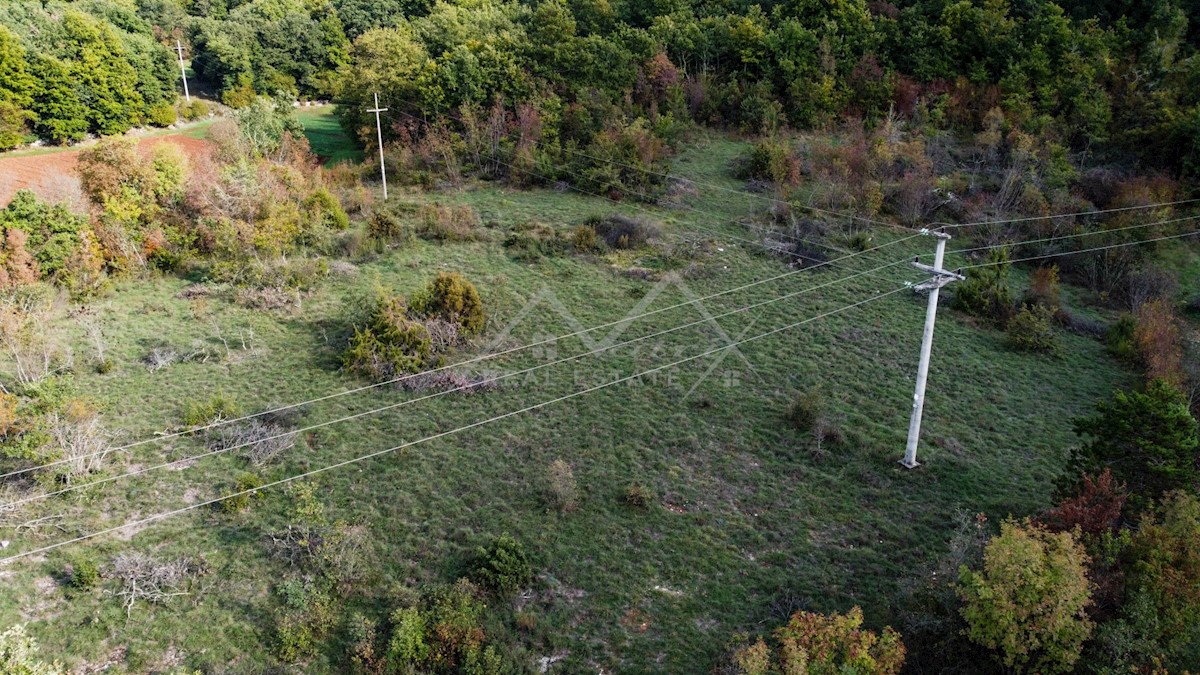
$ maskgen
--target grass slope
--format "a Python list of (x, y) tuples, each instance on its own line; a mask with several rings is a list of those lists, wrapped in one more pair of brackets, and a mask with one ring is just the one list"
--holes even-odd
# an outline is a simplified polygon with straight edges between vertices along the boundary
[[(477, 545), (506, 530), (525, 542), (543, 579), (529, 607), (538, 625), (520, 638), (532, 656), (566, 653), (561, 673), (602, 667), (611, 672), (706, 672), (736, 631), (758, 631), (783, 621), (778, 608), (793, 603), (824, 612), (861, 605), (872, 626), (893, 621), (891, 600), (903, 575), (943, 549), (955, 513), (1027, 514), (1045, 506), (1072, 438), (1067, 421), (1132, 378), (1114, 364), (1098, 341), (1066, 335), (1063, 359), (1014, 354), (1001, 334), (976, 328), (945, 308), (938, 326), (918, 471), (900, 468), (924, 310), (924, 299), (904, 293), (743, 346), (725, 361), (690, 394), (712, 357), (316, 477), (333, 517), (368, 525), (379, 561), (374, 597), (346, 608), (381, 616), (395, 587), (453, 580)], [(408, 293), (444, 269), (460, 270), (478, 283), (491, 318), (483, 343), (495, 338), (535, 295), (548, 290), (585, 326), (621, 319), (647, 294), (659, 292), (648, 309), (686, 301), (683, 288), (629, 277), (604, 260), (578, 256), (519, 263), (494, 242), (438, 245), (423, 242), (361, 265), (356, 274), (336, 278), (292, 312), (256, 313), (218, 299), (188, 301), (176, 296), (186, 283), (172, 278), (128, 284), (100, 305), (116, 373), (78, 375), (82, 387), (133, 440), (177, 424), (183, 402), (223, 391), (251, 409), (313, 397), (363, 384), (335, 369), (348, 327), (347, 307), (376, 283)], [(251, 671), (271, 666), (272, 584), (284, 570), (263, 553), (263, 534), (283, 528), (288, 499), (278, 489), (248, 513), (233, 516), (202, 508), (125, 536), (68, 548), (3, 570), (0, 626), (27, 620), (47, 652), (76, 665), (104, 660), (123, 644), (130, 671), (151, 670), (178, 655), (188, 667)], [(696, 327), (512, 380), (496, 392), (442, 397), (317, 432), (263, 477), (272, 480), (444, 431), (725, 344), (711, 327)], [(236, 457), (222, 456), (56, 499), (65, 529), (10, 536), (18, 549), (220, 496), (244, 465)], [(70, 592), (53, 577), (71, 557), (86, 554), (101, 560), (130, 547), (160, 555), (204, 555), (211, 569), (202, 592), (160, 607), (137, 607), (128, 620), (115, 598)], [(654, 209), (671, 234), (721, 228), (720, 248), (683, 282), (693, 295), (702, 296), (785, 272), (783, 263), (731, 238), (746, 233), (731, 225), (753, 202), (704, 188), (693, 211)], [(435, 196), (443, 202), (467, 202), (500, 225), (530, 219), (567, 229), (590, 214), (637, 210), (578, 195), (484, 187)], [(730, 335), (763, 333), (919, 277), (905, 264), (877, 278), (867, 277), (720, 321)], [(782, 418), (792, 394), (818, 384), (836, 401), (848, 442), (823, 459)], [(688, 148), (676, 165), (681, 173), (732, 188), (727, 161), (745, 148), (738, 142), (710, 136)], [(154, 343), (221, 345), (217, 331), (233, 346), (232, 358), (150, 371), (138, 361)], [(832, 269), (806, 273), (702, 303), (714, 314), (845, 275)], [(559, 457), (571, 463), (581, 491), (580, 508), (566, 516), (548, 507), (543, 496), (546, 466)], [(309, 406), (302, 423), (311, 424), (418, 395), (374, 390)], [(530, 312), (502, 344), (518, 345), (575, 329), (545, 303)], [(546, 350), (532, 350), (480, 365), (508, 372), (587, 349), (575, 337)], [(143, 466), (201, 450), (199, 440), (180, 439), (134, 449), (123, 461)], [(693, 306), (633, 322), (619, 340), (647, 334), (700, 318)], [(855, 269), (932, 252), (933, 240), (920, 238), (846, 264)], [(663, 504), (642, 512), (622, 503), (634, 481), (652, 488)], [(303, 671), (338, 672), (337, 641)], [(649, 254), (617, 262), (654, 267), (658, 258)], [(254, 350), (241, 350), (239, 337), (253, 332)]]
[(362, 161), (363, 151), (355, 141), (343, 129), (334, 113), (334, 105), (299, 108), (297, 115), (304, 129), (304, 133), (314, 154), (321, 158), (327, 166), (346, 161)]

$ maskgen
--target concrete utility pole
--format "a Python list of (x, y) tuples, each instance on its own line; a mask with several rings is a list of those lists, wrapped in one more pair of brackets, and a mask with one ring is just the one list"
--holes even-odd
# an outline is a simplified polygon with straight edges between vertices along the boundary
[(186, 75), (186, 69), (184, 63), (182, 51), (181, 42), (177, 39), (177, 50), (181, 72), (186, 101), (190, 104), (190, 95)]
[(934, 266), (922, 265), (918, 259), (913, 262), (914, 266), (933, 275), (931, 279), (914, 286), (915, 291), (929, 290), (929, 295), (912, 410), (905, 455), (900, 463), (910, 469), (919, 466), (916, 458), (931, 351), (940, 288), (954, 281), (965, 279), (962, 275), (942, 269), (946, 244), (951, 237), (943, 232), (932, 232), (923, 229), (922, 233), (936, 237), (937, 241)]
[(377, 132), (380, 162), (381, 177), (383, 184), (383, 198), (385, 202), (388, 197), (386, 175), (380, 117), (380, 113), (389, 110), (385, 108), (380, 108), (377, 93), (374, 94), (375, 109), (369, 109), (367, 112), (375, 114), (377, 123)]

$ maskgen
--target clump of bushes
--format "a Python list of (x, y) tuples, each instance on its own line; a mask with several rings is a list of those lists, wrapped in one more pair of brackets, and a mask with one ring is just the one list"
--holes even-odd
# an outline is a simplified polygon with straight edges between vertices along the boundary
[(206, 426), (217, 422), (236, 418), (241, 415), (240, 408), (235, 398), (218, 391), (207, 399), (191, 400), (185, 402), (181, 417), (181, 421), (185, 427), (195, 427)]
[(817, 386), (797, 393), (785, 411), (785, 419), (799, 432), (812, 435), (813, 451), (818, 457), (824, 455), (827, 445), (840, 443), (843, 439), (839, 422), (829, 408), (824, 391)]
[(264, 481), (256, 474), (249, 472), (242, 472), (234, 483), (233, 490), (234, 494), (220, 502), (220, 508), (228, 513), (236, 513), (246, 510), (256, 499), (260, 499), (264, 496), (258, 489), (264, 485)]
[(439, 241), (461, 242), (475, 240), (480, 237), (480, 220), (474, 209), (467, 205), (455, 205), (423, 204), (417, 212), (417, 235), (423, 238)]
[(737, 650), (732, 657), (732, 672), (742, 675), (767, 675), (771, 673), (868, 673), (875, 675), (895, 675), (901, 671), (906, 657), (906, 650), (899, 634), (889, 626), (879, 633), (861, 628), (864, 618), (861, 610), (856, 606), (846, 614), (823, 615), (804, 611), (795, 612), (788, 624), (777, 629), (774, 634), (778, 646), (774, 648), (761, 638)]
[(478, 548), (475, 562), (473, 566), (472, 578), (483, 587), (503, 598), (511, 597), (518, 591), (528, 585), (532, 578), (532, 569), (522, 543), (506, 533), (495, 538), (488, 546)]
[[(385, 657), (378, 665), (383, 672), (409, 673), (414, 672), (454, 672), (505, 675), (521, 671), (508, 662), (494, 646), (486, 644), (488, 636), (484, 628), (484, 617), (486, 610), (481, 590), (467, 579), (461, 579), (453, 585), (437, 587), (418, 604), (396, 609), (390, 616), (391, 634), (387, 642)], [(356, 651), (367, 651), (360, 647)]]
[(1054, 311), (1040, 303), (1022, 308), (1007, 324), (1008, 342), (1015, 350), (1051, 354), (1057, 354), (1060, 347), (1057, 335), (1053, 325)]
[(987, 266), (971, 268), (967, 270), (966, 279), (954, 286), (953, 306), (960, 311), (977, 317), (1001, 327), (1005, 326), (1013, 314), (1014, 304), (1009, 283), (1009, 274), (1011, 266), (1007, 249), (999, 248), (991, 252), (986, 260)]
[(282, 601), (282, 607), (277, 613), (275, 622), (277, 655), (283, 661), (293, 663), (312, 656), (334, 627), (336, 619), (335, 605), (327, 587), (318, 580), (292, 578), (284, 581), (277, 589), (277, 594)]
[(605, 217), (594, 216), (586, 220), (584, 225), (592, 229), (596, 234), (608, 247), (618, 249), (634, 249), (646, 246), (651, 239), (657, 237), (660, 232), (658, 226), (646, 220), (619, 215), (612, 215)]
[(415, 373), (427, 367), (434, 358), (433, 348), (429, 330), (421, 323), (408, 317), (406, 304), (402, 297), (391, 297), (380, 300), (364, 326), (355, 328), (355, 334), (342, 358), (346, 368), (380, 381), (394, 379), (402, 373)]
[(175, 108), (168, 104), (164, 103), (150, 108), (148, 114), (148, 121), (155, 126), (162, 127), (167, 127), (173, 125), (177, 120), (177, 116)]
[(181, 116), (188, 121), (193, 121), (208, 117), (210, 113), (209, 105), (204, 101), (197, 98), (182, 104), (179, 111)]
[(634, 483), (629, 486), (625, 494), (625, 503), (632, 507), (640, 509), (647, 509), (655, 502), (656, 498), (652, 490), (638, 483)]
[(475, 335), (482, 331), (485, 321), (485, 316), (481, 299), (475, 285), (458, 272), (439, 272), (436, 278), (422, 291), (413, 296), (410, 303), (410, 308), (413, 313), (423, 318), (438, 318), (459, 325), (463, 336), (468, 337)]

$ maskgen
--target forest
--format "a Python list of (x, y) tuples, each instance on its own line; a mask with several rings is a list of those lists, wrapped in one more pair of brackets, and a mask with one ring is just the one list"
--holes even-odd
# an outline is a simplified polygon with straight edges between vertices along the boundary
[[(1042, 0), (785, 0), (6, 0), (0, 17), (0, 167), (69, 166), (48, 182), (1, 175), (0, 250), (0, 649), (0, 672), (357, 673), (709, 672), (736, 675), (799, 673), (1192, 673), (1200, 659), (1200, 0), (1053, 2)], [(942, 297), (920, 468), (900, 467), (926, 297), (910, 297), (936, 232), (952, 235), (946, 266), (959, 276)]]

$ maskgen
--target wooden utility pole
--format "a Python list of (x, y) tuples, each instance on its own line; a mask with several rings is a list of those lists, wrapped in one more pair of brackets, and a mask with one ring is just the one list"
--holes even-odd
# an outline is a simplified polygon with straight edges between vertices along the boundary
[(916, 458), (931, 351), (940, 288), (954, 281), (965, 279), (962, 275), (942, 269), (946, 244), (951, 237), (943, 232), (932, 232), (923, 229), (923, 234), (931, 234), (937, 238), (934, 266), (922, 265), (918, 259), (913, 262), (914, 266), (933, 275), (928, 281), (913, 286), (915, 291), (929, 290), (929, 295), (912, 410), (905, 455), (900, 463), (907, 468), (914, 468), (919, 465)]
[(388, 110), (380, 107), (377, 93), (374, 94), (375, 108), (367, 111), (375, 114), (377, 123), (377, 133), (379, 152), (381, 176), (383, 187), (383, 198), (385, 202), (388, 197), (386, 175), (381, 127), (380, 114)]
[(177, 50), (183, 85), (185, 92), (185, 97), (187, 102), (190, 103), (190, 94), (186, 77), (186, 71), (182, 51), (181, 43), (177, 38)]

